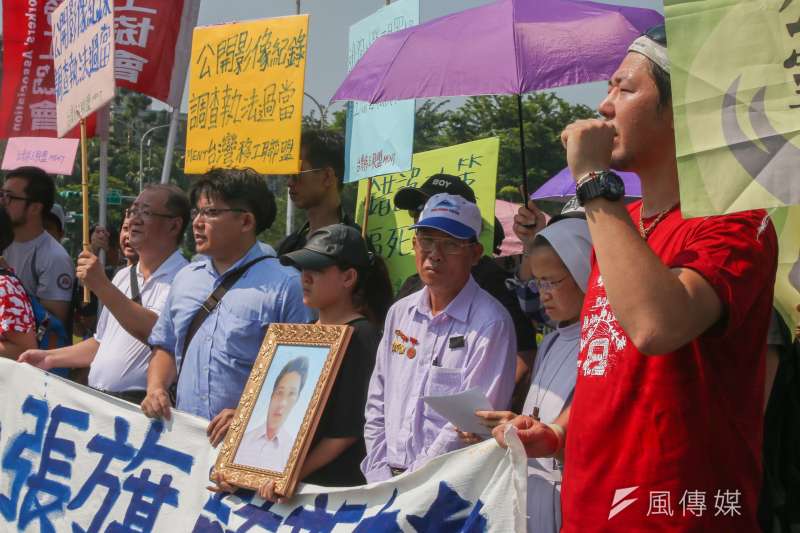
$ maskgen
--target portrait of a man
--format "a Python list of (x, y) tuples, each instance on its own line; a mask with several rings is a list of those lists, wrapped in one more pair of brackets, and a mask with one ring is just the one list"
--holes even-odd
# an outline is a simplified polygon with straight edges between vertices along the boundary
[[(298, 356), (290, 360), (283, 366), (274, 382), (265, 415), (261, 420), (252, 417), (243, 436), (234, 460), (237, 464), (275, 471), (283, 471), (291, 452), (297, 433), (297, 428), (287, 429), (286, 423), (297, 403), (308, 379), (309, 361), (306, 356)], [(266, 394), (267, 390), (262, 390), (262, 394)]]

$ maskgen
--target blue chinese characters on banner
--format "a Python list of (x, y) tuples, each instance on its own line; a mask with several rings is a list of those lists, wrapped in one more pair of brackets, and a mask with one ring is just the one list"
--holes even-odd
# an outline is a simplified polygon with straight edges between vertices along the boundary
[[(67, 510), (79, 509), (90, 499), (101, 502), (90, 523), (71, 523), (72, 532), (114, 532), (151, 531), (163, 504), (178, 508), (180, 492), (171, 485), (175, 475), (190, 475), (194, 462), (191, 455), (158, 444), (165, 425), (160, 421), (151, 422), (143, 441), (137, 446), (129, 441), (130, 423), (122, 417), (115, 417), (112, 435), (94, 434), (89, 440), (84, 453), (92, 454), (97, 462), (95, 467), (77, 491), (73, 491), (74, 462), (77, 451), (75, 441), (65, 436), (70, 428), (81, 433), (88, 432), (90, 413), (61, 405), (50, 407), (46, 400), (28, 396), (22, 405), (22, 413), (33, 422), (33, 430), (23, 430), (11, 437), (2, 455), (1, 470), (11, 481), (10, 491), (0, 494), (0, 515), (9, 523), (16, 524), (19, 530), (24, 530), (35, 522), (42, 533), (57, 532), (51, 517), (63, 515)], [(124, 492), (130, 495), (123, 520), (106, 523), (110, 512)], [(174, 470), (175, 474), (163, 474), (157, 479), (152, 477), (152, 469), (147, 467), (153, 462), (162, 463)], [(113, 462), (125, 467), (113, 471), (109, 468)], [(38, 466), (29, 458), (38, 457)]]

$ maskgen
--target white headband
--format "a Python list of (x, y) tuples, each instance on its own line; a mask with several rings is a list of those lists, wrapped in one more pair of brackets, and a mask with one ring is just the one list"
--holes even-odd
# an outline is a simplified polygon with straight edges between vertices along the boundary
[(666, 47), (661, 45), (645, 35), (637, 38), (628, 48), (628, 52), (638, 53), (645, 56), (656, 64), (669, 74), (670, 72), (670, 64)]

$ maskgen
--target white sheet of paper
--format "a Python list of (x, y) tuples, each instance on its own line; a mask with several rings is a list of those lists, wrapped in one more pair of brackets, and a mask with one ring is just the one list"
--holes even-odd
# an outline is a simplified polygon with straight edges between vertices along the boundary
[(482, 391), (477, 387), (449, 396), (428, 396), (422, 398), (426, 403), (462, 431), (470, 432), (485, 436), (491, 436), (491, 431), (480, 423), (481, 419), (474, 414), (476, 410), (494, 410)]

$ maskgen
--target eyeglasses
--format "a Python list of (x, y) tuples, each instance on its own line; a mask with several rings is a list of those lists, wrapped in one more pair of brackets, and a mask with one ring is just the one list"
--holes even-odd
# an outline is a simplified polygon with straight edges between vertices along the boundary
[(0, 188), (0, 202), (9, 203), (14, 200), (29, 201), (28, 197), (15, 196), (9, 191), (4, 190)]
[(644, 33), (644, 35), (658, 44), (663, 46), (667, 46), (667, 37), (664, 23), (650, 28)]
[(141, 217), (144, 221), (153, 217), (172, 218), (177, 218), (178, 215), (171, 214), (165, 213), (160, 213), (154, 212), (147, 208), (132, 207), (125, 210), (125, 218), (128, 219), (135, 217)]
[(538, 289), (538, 292), (550, 292), (558, 288), (559, 285), (566, 280), (568, 276), (566, 276), (559, 280), (551, 281), (535, 278), (528, 281), (527, 285), (530, 290)]
[(302, 176), (308, 174), (319, 171), (324, 170), (324, 167), (317, 167), (319, 168), (315, 168), (306, 170), (302, 170), (296, 173), (290, 174), (288, 176), (289, 179), (298, 179)]
[(459, 254), (461, 250), (474, 244), (473, 242), (463, 242), (453, 239), (428, 237), (430, 236), (415, 235), (413, 241), (423, 252), (428, 253), (432, 252), (436, 247), (442, 254), (449, 255), (454, 255)]
[(217, 208), (205, 207), (203, 208), (196, 208), (191, 210), (190, 215), (193, 220), (199, 217), (206, 219), (215, 219), (225, 212), (233, 212), (244, 213), (249, 211), (239, 208)]

